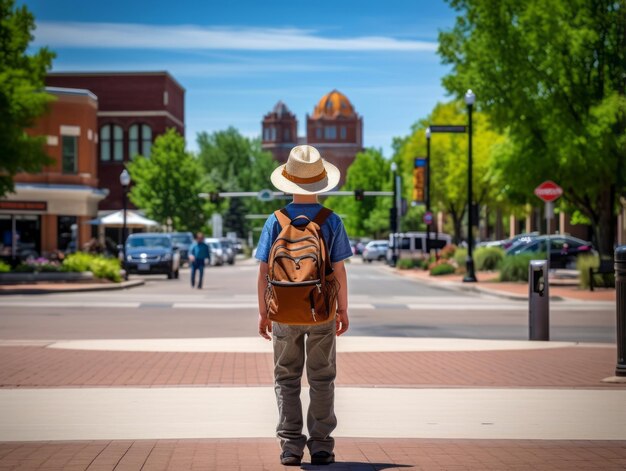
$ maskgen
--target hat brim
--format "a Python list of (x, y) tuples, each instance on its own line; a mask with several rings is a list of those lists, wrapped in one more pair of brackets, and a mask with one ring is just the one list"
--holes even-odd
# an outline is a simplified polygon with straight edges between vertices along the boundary
[(281, 191), (292, 194), (317, 194), (326, 192), (332, 190), (338, 185), (340, 178), (340, 172), (338, 168), (327, 161), (323, 160), (323, 164), (327, 174), (326, 177), (318, 182), (307, 184), (297, 183), (287, 179), (282, 174), (284, 168), (286, 164), (281, 165), (274, 170), (271, 175), (271, 181), (274, 186)]

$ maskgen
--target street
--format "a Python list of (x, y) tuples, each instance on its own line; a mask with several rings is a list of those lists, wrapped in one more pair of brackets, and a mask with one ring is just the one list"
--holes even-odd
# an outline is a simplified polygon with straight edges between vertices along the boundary
[[(144, 286), (127, 290), (46, 295), (4, 296), (0, 299), (0, 340), (28, 340), (247, 337), (256, 336), (256, 282), (257, 266), (254, 261), (245, 261), (234, 266), (212, 267), (205, 270), (204, 290), (192, 289), (189, 285), (189, 269), (182, 269), (179, 280), (168, 280), (163, 276), (148, 276)], [(350, 312), (351, 326), (347, 336), (416, 337), (524, 340), (528, 335), (528, 303), (472, 293), (450, 291), (404, 278), (381, 264), (364, 264), (356, 260), (348, 265)], [(551, 305), (551, 339), (559, 341), (615, 343), (615, 303), (601, 302), (553, 301)]]

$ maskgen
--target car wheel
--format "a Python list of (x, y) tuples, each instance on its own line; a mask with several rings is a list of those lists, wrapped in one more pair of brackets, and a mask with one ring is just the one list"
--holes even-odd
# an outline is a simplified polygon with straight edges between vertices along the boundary
[(167, 279), (172, 279), (174, 277), (174, 273), (172, 272), (168, 272), (167, 275)]
[(371, 259), (370, 259), (366, 259), (367, 263), (370, 263), (371, 265), (372, 261)]

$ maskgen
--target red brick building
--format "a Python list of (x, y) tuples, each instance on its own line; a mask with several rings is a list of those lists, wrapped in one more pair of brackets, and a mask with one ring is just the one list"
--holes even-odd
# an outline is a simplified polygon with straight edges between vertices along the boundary
[(362, 117), (358, 115), (348, 98), (337, 90), (333, 90), (320, 99), (312, 114), (306, 116), (306, 136), (297, 138), (297, 120), (295, 116), (282, 101), (278, 102), (272, 111), (264, 116), (262, 123), (262, 148), (273, 153), (275, 159), (281, 162), (285, 162), (292, 147), (299, 144), (309, 144), (318, 148), (323, 158), (334, 164), (340, 169), (342, 177), (339, 186), (344, 184), (348, 167), (352, 164), (357, 153), (363, 149), (362, 143), (363, 123)]
[(19, 174), (14, 177), (15, 192), (7, 195), (0, 201), (0, 255), (7, 257), (14, 255), (47, 254), (56, 250), (67, 250), (73, 239), (79, 248), (91, 238), (91, 227), (85, 222), (97, 216), (98, 205), (107, 195), (107, 191), (100, 188), (97, 161), (98, 98), (88, 90), (49, 87), (45, 89), (57, 98), (51, 104), (46, 114), (39, 119), (34, 127), (26, 131), (32, 135), (45, 136), (45, 151), (55, 161), (38, 174)]
[(175, 128), (179, 133), (184, 134), (184, 88), (167, 72), (64, 72), (49, 74), (45, 82), (51, 86), (87, 89), (98, 97), (97, 128), (98, 140), (97, 161), (100, 186), (108, 190), (109, 194), (99, 205), (102, 214), (121, 209), (123, 195), (119, 180), (119, 176), (124, 167), (124, 163), (130, 160), (137, 154), (148, 156), (154, 139), (169, 128)]

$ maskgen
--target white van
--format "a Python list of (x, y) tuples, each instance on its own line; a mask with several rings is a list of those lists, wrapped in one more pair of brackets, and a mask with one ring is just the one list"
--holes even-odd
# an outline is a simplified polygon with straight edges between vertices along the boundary
[[(387, 260), (391, 262), (393, 255), (393, 248), (397, 240), (398, 243), (398, 259), (406, 258), (411, 259), (423, 258), (425, 254), (424, 250), (426, 246), (426, 232), (409, 232), (405, 233), (389, 234), (389, 247), (387, 253)], [(441, 249), (452, 242), (452, 238), (449, 234), (431, 232), (429, 245), (431, 249)]]

